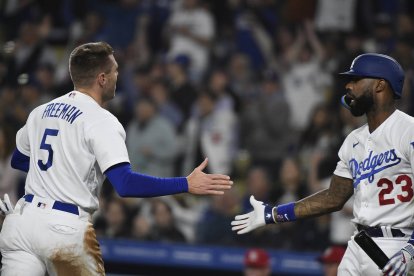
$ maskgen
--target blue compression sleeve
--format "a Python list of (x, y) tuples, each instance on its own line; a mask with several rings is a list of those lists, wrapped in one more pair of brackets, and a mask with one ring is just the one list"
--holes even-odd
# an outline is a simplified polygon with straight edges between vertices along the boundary
[(188, 191), (188, 185), (186, 177), (162, 178), (154, 177), (133, 172), (129, 163), (124, 163), (112, 167), (105, 171), (105, 174), (117, 192), (122, 197), (154, 197), (158, 196), (169, 195), (186, 192)]
[(30, 157), (27, 156), (22, 153), (16, 148), (13, 153), (11, 161), (11, 167), (15, 169), (22, 170), (20, 171), (28, 172), (29, 170)]

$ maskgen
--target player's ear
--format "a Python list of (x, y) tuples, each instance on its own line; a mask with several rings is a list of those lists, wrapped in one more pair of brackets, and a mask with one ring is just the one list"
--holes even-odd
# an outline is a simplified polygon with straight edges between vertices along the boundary
[(99, 73), (97, 78), (98, 80), (99, 85), (101, 86), (105, 85), (107, 80), (106, 75), (106, 74), (102, 72), (103, 73)]
[(385, 80), (383, 79), (378, 79), (376, 83), (375, 90), (377, 92), (379, 92), (386, 89), (386, 85), (387, 85)]

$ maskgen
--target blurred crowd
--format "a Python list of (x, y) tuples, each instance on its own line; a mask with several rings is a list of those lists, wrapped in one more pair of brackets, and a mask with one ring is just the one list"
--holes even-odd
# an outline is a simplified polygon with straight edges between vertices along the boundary
[(382, 0), (230, 0), (215, 1), (195, 0), (36, 0), (3, 0), (0, 5), (0, 194), (8, 192), (14, 202), (24, 193), (24, 174), (10, 168), (10, 157), (15, 145), (15, 135), (33, 108), (73, 89), (68, 72), (68, 56), (75, 46), (85, 42), (106, 41), (114, 47), (119, 69), (116, 98), (104, 106), (117, 117), (126, 129), (130, 161), (135, 171), (161, 177), (186, 175), (205, 158), (209, 157), (208, 172), (230, 174), (236, 184), (224, 196), (200, 197), (185, 194), (149, 199), (127, 199), (118, 197), (109, 183), (105, 182), (100, 193), (100, 209), (93, 217), (98, 236), (164, 242), (176, 242), (300, 250), (322, 250), (331, 244), (344, 244), (352, 233), (352, 198), (342, 211), (329, 216), (267, 227), (242, 236), (232, 233), (230, 223), (235, 215), (250, 210), (249, 195), (271, 204), (281, 204), (296, 200), (326, 187), (338, 160), (337, 152), (345, 136), (357, 127), (365, 123), (363, 118), (355, 118), (339, 103), (344, 91), (344, 81), (337, 77), (338, 72), (348, 70), (353, 58), (364, 52), (375, 52), (391, 55), (400, 62), (406, 73), (404, 92), (398, 108), (414, 116), (413, 88), (414, 46), (414, 2), (407, 0), (390, 1)]

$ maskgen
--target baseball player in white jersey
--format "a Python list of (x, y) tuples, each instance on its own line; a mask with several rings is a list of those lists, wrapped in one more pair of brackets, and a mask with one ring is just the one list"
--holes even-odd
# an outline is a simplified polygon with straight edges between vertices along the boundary
[(11, 163), (12, 167), (28, 172), (25, 187), (25, 196), (18, 201), (12, 213), (6, 216), (0, 236), (0, 247), (2, 255), (2, 275), (55, 275), (104, 275), (104, 269), (100, 250), (91, 221), (91, 215), (98, 207), (98, 192), (105, 176), (107, 177), (119, 195), (131, 197), (151, 197), (186, 192), (194, 194), (221, 194), (233, 185), (228, 176), (215, 174), (205, 174), (201, 171), (207, 164), (207, 159), (187, 177), (160, 178), (144, 175), (131, 171), (127, 150), (125, 144), (125, 131), (117, 119), (109, 112), (101, 107), (103, 103), (114, 97), (118, 71), (111, 46), (104, 42), (82, 44), (71, 53), (69, 69), (75, 90), (34, 109), (30, 114), (25, 125), (16, 134), (16, 148)]
[(347, 78), (346, 93), (341, 100), (354, 116), (367, 115), (367, 124), (353, 131), (345, 140), (339, 152), (339, 161), (331, 179), (330, 187), (299, 201), (273, 207), (251, 198), (250, 200), (254, 210), (249, 213), (236, 216), (231, 228), (239, 234), (243, 234), (266, 224), (283, 222), (317, 216), (340, 210), (348, 199), (354, 194), (353, 222), (356, 227), (356, 232), (364, 229), (391, 259), (381, 272), (377, 266), (351, 238), (344, 256), (338, 270), (338, 275), (406, 275), (411, 269), (414, 252), (413, 242), (410, 238), (414, 228), (414, 118), (396, 109), (394, 100), (401, 97), (404, 78), (404, 73), (398, 62), (386, 55), (368, 53), (355, 58), (349, 71), (341, 74)]

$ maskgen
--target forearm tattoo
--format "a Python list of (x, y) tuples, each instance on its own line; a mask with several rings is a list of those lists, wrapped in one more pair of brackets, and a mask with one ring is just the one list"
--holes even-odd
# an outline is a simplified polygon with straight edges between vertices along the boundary
[[(352, 195), (354, 190), (352, 180), (334, 175), (331, 180), (330, 187), (326, 189), (309, 196), (295, 203), (295, 214), (297, 219), (314, 217), (340, 210), (346, 202)], [(274, 214), (274, 217), (277, 217), (277, 214)], [(276, 212), (276, 207), (273, 211)]]

